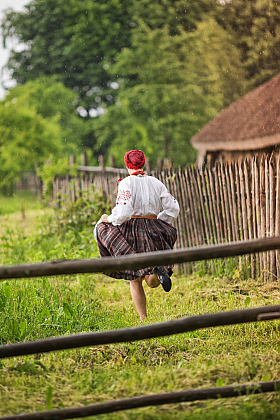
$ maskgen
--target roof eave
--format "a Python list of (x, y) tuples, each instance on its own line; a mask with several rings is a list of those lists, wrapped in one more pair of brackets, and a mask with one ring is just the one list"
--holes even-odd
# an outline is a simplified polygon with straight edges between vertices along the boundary
[(257, 138), (250, 139), (229, 141), (230, 140), (216, 140), (205, 142), (194, 139), (196, 138), (191, 139), (192, 146), (198, 150), (202, 150), (206, 152), (211, 151), (236, 151), (253, 150), (257, 150), (262, 149), (280, 144), (280, 134), (275, 134), (275, 135)]

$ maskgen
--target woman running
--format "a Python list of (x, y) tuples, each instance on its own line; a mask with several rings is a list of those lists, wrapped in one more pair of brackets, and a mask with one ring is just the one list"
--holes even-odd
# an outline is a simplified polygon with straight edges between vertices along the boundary
[[(140, 150), (131, 150), (125, 154), (124, 160), (129, 174), (130, 175), (119, 182), (116, 204), (110, 215), (104, 214), (96, 226), (95, 233), (101, 257), (116, 256), (172, 249), (177, 238), (177, 230), (171, 224), (178, 215), (180, 210), (178, 202), (167, 190), (164, 184), (155, 177), (147, 176), (143, 171), (145, 160), (145, 154)], [(153, 267), (135, 270), (124, 270), (120, 272), (106, 273), (110, 277), (129, 280), (132, 298), (135, 304), (141, 320), (147, 317), (146, 298), (142, 283), (144, 279), (149, 287), (154, 288), (161, 284), (165, 291), (169, 293), (171, 286), (172, 264), (165, 267)]]

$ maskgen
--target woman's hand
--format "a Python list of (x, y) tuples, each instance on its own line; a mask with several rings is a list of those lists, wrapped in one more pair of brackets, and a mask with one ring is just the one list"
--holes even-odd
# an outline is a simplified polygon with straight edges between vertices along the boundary
[(103, 214), (101, 217), (101, 221), (105, 223), (110, 223), (108, 220), (108, 215), (107, 214)]

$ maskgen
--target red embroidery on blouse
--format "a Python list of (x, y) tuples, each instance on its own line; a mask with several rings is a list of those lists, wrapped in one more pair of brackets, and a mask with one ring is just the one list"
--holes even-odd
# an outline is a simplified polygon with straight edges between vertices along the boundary
[(130, 200), (132, 196), (129, 190), (121, 190), (118, 192), (117, 199), (118, 200), (128, 201)]

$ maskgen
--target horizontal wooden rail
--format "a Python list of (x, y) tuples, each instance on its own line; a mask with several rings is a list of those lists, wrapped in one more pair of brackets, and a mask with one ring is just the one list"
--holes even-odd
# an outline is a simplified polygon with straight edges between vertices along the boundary
[(91, 333), (76, 334), (64, 337), (55, 337), (28, 342), (0, 346), (0, 359), (23, 355), (49, 352), (68, 349), (124, 342), (129, 342), (158, 337), (173, 335), (205, 328), (267, 320), (280, 318), (280, 305), (263, 307), (223, 312), (212, 314), (199, 315), (160, 323), (137, 327)]
[(89, 172), (110, 172), (121, 173), (127, 175), (128, 175), (128, 173), (126, 169), (122, 168), (104, 167), (98, 166), (92, 167), (94, 166), (87, 166), (81, 165), (76, 167), (78, 171)]
[(116, 257), (107, 257), (99, 259), (83, 260), (70, 260), (54, 261), (35, 264), (12, 266), (11, 267), (5, 266), (0, 267), (0, 280), (15, 278), (29, 278), (34, 277), (85, 273), (108, 272), (143, 268), (151, 266), (158, 266), (179, 263), (230, 257), (271, 250), (280, 249), (280, 237), (267, 238), (216, 245), (190, 248), (184, 248), (177, 250), (152, 252)]
[(158, 394), (140, 397), (135, 397), (112, 401), (80, 407), (56, 410), (43, 411), (39, 412), (1, 417), (0, 420), (60, 420), (87, 417), (124, 410), (175, 403), (191, 402), (200, 400), (226, 398), (233, 397), (238, 397), (244, 395), (252, 395), (269, 392), (275, 392), (280, 390), (280, 380), (275, 381), (262, 382), (245, 385), (238, 385), (200, 389)]

